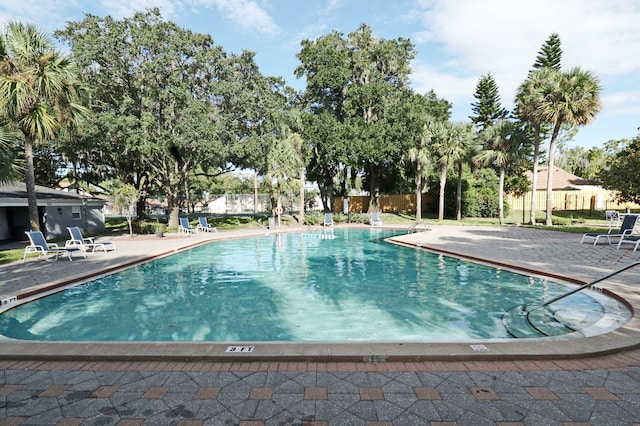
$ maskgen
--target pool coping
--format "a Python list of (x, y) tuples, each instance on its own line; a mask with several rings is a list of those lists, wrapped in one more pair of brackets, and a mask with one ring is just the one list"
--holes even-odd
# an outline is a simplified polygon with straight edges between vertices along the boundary
[[(66, 342), (18, 341), (6, 338), (0, 340), (0, 359), (120, 361), (188, 361), (244, 362), (269, 361), (345, 362), (475, 361), (570, 359), (606, 355), (640, 347), (640, 321), (635, 314), (640, 306), (640, 298), (637, 290), (630, 294), (621, 294), (618, 290), (616, 294), (629, 304), (632, 314), (630, 321), (614, 331), (602, 335), (569, 339), (543, 338), (516, 340), (510, 339), (438, 342), (269, 342)], [(211, 242), (211, 240), (202, 240), (187, 243), (176, 248), (114, 265), (109, 268), (34, 287), (18, 295), (21, 300), (84, 281)], [(468, 254), (445, 250), (433, 245), (412, 243), (402, 236), (396, 236), (393, 241), (418, 249), (428, 250), (473, 261), (493, 264), (489, 259), (476, 259)], [(240, 238), (264, 235), (264, 230), (253, 233), (226, 237), (220, 239)], [(530, 268), (528, 273), (551, 277), (551, 273)], [(522, 265), (503, 263), (504, 267), (520, 270), (528, 269)], [(271, 233), (298, 232), (301, 229), (282, 229)], [(582, 280), (557, 275), (561, 279), (578, 283)], [(241, 347), (246, 348), (253, 347), (251, 351), (240, 351)], [(230, 347), (236, 347), (236, 351), (228, 352)]]

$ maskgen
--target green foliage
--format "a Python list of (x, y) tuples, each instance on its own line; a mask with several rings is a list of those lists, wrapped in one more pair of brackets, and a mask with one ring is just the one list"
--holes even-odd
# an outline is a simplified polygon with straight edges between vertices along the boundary
[(594, 147), (587, 150), (582, 147), (574, 147), (567, 149), (559, 149), (559, 153), (556, 157), (556, 165), (559, 167), (587, 180), (596, 181), (601, 171), (613, 160), (613, 154), (609, 152), (603, 147)]
[[(462, 217), (487, 218), (496, 218), (499, 214), (498, 204), (499, 184), (498, 177), (493, 169), (489, 168), (484, 168), (474, 171), (473, 173), (467, 172), (463, 174), (462, 185)], [(457, 184), (454, 179), (447, 179), (445, 191), (445, 204), (444, 215), (447, 217), (456, 217), (456, 200)], [(508, 206), (505, 202), (505, 215), (508, 215)], [(435, 190), (430, 192), (435, 196)]]
[(407, 113), (412, 104), (411, 93), (406, 89), (411, 61), (415, 55), (413, 45), (406, 39), (387, 40), (374, 36), (371, 28), (364, 24), (346, 37), (335, 31), (314, 41), (302, 40), (302, 50), (296, 55), (302, 64), (295, 71), (297, 77), (305, 77), (307, 86), (302, 99), (314, 115), (306, 125), (305, 138), (309, 143), (312, 155), (308, 177), (317, 179), (325, 209), (329, 208), (332, 202), (334, 180), (342, 166), (364, 173), (372, 196), (373, 204), (377, 203), (381, 179), (394, 175), (388, 171), (398, 164), (411, 138), (406, 123)]
[[(94, 90), (92, 109), (95, 115), (95, 125), (87, 136), (86, 155), (90, 156), (97, 172), (105, 175), (115, 175), (145, 193), (164, 192), (170, 213), (170, 222), (177, 226), (177, 207), (190, 201), (185, 191), (193, 172), (214, 176), (236, 166), (253, 168), (264, 160), (264, 135), (274, 134), (274, 116), (282, 110), (286, 99), (281, 79), (262, 77), (253, 59), (253, 53), (246, 51), (239, 55), (227, 55), (221, 47), (215, 45), (210, 35), (196, 34), (163, 20), (157, 8), (120, 20), (87, 15), (83, 21), (68, 23), (66, 29), (57, 33), (58, 37), (69, 43), (84, 72), (84, 77)], [(101, 145), (97, 156), (93, 154), (96, 143)]]
[(9, 182), (19, 180), (20, 176), (23, 171), (22, 162), (16, 157), (16, 150), (12, 149), (17, 137), (17, 132), (8, 125), (0, 126), (0, 184)]
[(10, 22), (0, 37), (0, 122), (20, 131), (23, 135), (25, 159), (25, 179), (27, 194), (30, 229), (39, 230), (39, 218), (35, 188), (35, 178), (33, 148), (37, 142), (44, 143), (56, 138), (64, 128), (71, 128), (79, 124), (87, 115), (87, 110), (82, 104), (85, 86), (80, 82), (75, 64), (71, 57), (58, 51), (51, 40), (34, 25), (15, 22)]
[(133, 229), (134, 233), (139, 234), (153, 234), (159, 232), (165, 232), (167, 229), (167, 224), (157, 221), (135, 221), (133, 224)]
[(128, 221), (130, 234), (133, 234), (133, 225), (132, 223), (135, 212), (135, 207), (140, 194), (138, 190), (135, 186), (119, 181), (114, 181), (106, 185), (114, 199), (114, 203), (121, 213)]
[(490, 126), (497, 120), (506, 118), (509, 112), (502, 107), (498, 87), (492, 74), (488, 74), (481, 76), (477, 84), (474, 95), (476, 102), (472, 103), (472, 111), (475, 115), (469, 117), (474, 124), (480, 129), (484, 129)]
[(562, 53), (561, 42), (558, 33), (552, 33), (542, 46), (533, 65), (533, 69), (550, 68), (560, 70), (561, 66)]
[(604, 187), (611, 190), (616, 191), (616, 198), (623, 202), (627, 202), (640, 203), (640, 137), (636, 137), (629, 143), (627, 147), (616, 153), (613, 157), (607, 168), (601, 172), (598, 176)]
[[(495, 173), (492, 169), (484, 168), (474, 172), (472, 181), (470, 182), (468, 191), (466, 191), (463, 200), (463, 214), (467, 217), (498, 217), (499, 211), (499, 192), (498, 179)], [(508, 207), (505, 202), (505, 216), (509, 214)]]

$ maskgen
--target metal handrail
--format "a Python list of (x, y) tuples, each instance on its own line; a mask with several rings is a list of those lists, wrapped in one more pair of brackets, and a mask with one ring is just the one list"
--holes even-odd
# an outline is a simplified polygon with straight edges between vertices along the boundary
[(640, 265), (640, 261), (628, 265), (605, 276), (590, 282), (568, 292), (564, 294), (558, 296), (544, 303), (539, 306), (546, 306), (580, 291), (612, 277), (616, 275), (634, 267)]
[(411, 233), (416, 230), (418, 226), (422, 225), (425, 231), (426, 230), (430, 230), (430, 227), (427, 221), (420, 220), (408, 227), (408, 233)]

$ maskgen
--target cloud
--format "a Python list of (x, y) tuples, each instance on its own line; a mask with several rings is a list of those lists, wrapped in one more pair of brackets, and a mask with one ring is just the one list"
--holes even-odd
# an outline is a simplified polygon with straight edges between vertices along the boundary
[(223, 12), (227, 18), (247, 31), (253, 31), (265, 34), (275, 35), (279, 33), (280, 29), (266, 10), (262, 8), (253, 0), (199, 0), (198, 2), (204, 4), (209, 4), (213, 5)]
[(100, 4), (105, 13), (117, 19), (133, 16), (136, 12), (146, 11), (145, 10), (156, 7), (160, 9), (163, 19), (170, 19), (175, 15), (177, 10), (181, 7), (181, 3), (169, 0), (137, 0), (133, 2), (126, 0), (101, 0)]
[[(633, 0), (621, 0), (614, 2), (602, 2), (598, 0), (541, 0), (533, 1), (485, 0), (481, 2), (474, 0), (423, 0), (412, 10), (421, 28), (412, 38), (420, 53), (414, 62), (413, 86), (423, 92), (424, 88), (433, 88), (439, 96), (470, 105), (477, 81), (481, 76), (491, 71), (499, 87), (503, 105), (511, 107), (516, 90), (531, 68), (542, 45), (554, 31), (559, 34), (563, 53), (562, 63), (564, 68), (577, 66), (595, 73), (600, 79), (603, 86), (603, 107), (612, 111), (634, 111), (638, 109), (637, 93), (621, 88), (615, 93), (610, 93), (619, 79), (638, 75), (640, 69), (640, 31), (636, 30), (640, 18), (640, 2)], [(434, 54), (439, 56), (433, 65), (427, 62)], [(470, 79), (474, 84), (469, 87)], [(636, 85), (633, 89), (640, 90)]]
[(640, 89), (636, 90), (620, 91), (610, 92), (600, 98), (603, 106), (603, 110), (606, 109), (609, 113), (619, 115), (630, 115), (637, 123), (637, 117), (640, 116)]

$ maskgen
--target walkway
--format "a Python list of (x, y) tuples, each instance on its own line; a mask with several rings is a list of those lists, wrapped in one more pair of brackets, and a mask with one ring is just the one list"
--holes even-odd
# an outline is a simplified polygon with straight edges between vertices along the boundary
[[(488, 361), (485, 349), (471, 350), (459, 361), (447, 360), (446, 353), (420, 361), (378, 362), (386, 358), (374, 358), (367, 362), (309, 362), (286, 353), (269, 361), (243, 359), (236, 362), (214, 358), (189, 359), (188, 352), (157, 360), (87, 360), (92, 345), (76, 346), (78, 354), (56, 362), (54, 353), (36, 345), (35, 352), (11, 355), (12, 343), (0, 343), (0, 424), (123, 425), (319, 425), (449, 425), (582, 424), (625, 425), (640, 422), (640, 341), (635, 340), (640, 330), (634, 318), (626, 330), (613, 332), (608, 340), (622, 340), (625, 350), (601, 356), (569, 357), (564, 352), (553, 356), (553, 342), (542, 355), (518, 356), (512, 360)], [(639, 259), (640, 253), (608, 246), (579, 245), (579, 236), (532, 229), (434, 226), (432, 231), (403, 238), (404, 242), (447, 252), (501, 262), (547, 274), (565, 275), (585, 282)], [(160, 241), (115, 239), (119, 252), (90, 254), (87, 259), (49, 263), (34, 260), (0, 267), (0, 294), (26, 294), (40, 290), (46, 285), (64, 283), (96, 268), (113, 268), (150, 254), (161, 255), (212, 238), (237, 237), (250, 231), (199, 235), (193, 237), (169, 238)], [(640, 279), (637, 272), (627, 274), (608, 286), (634, 298)], [(486, 349), (493, 351), (497, 347), (487, 342)]]

